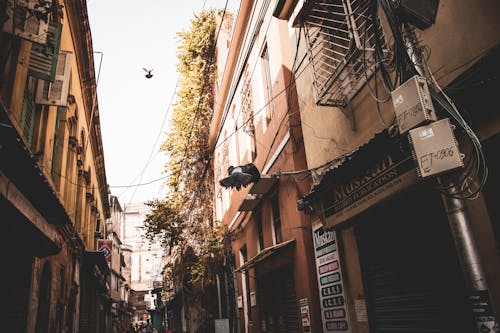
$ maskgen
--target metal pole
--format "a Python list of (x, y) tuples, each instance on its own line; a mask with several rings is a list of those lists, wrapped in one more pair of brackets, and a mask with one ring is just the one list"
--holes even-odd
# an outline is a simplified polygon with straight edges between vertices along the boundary
[(446, 193), (441, 195), (444, 203), (460, 264), (464, 275), (468, 290), (468, 296), (476, 325), (479, 332), (498, 332), (499, 329), (492, 303), (488, 286), (477, 247), (465, 208), (464, 199), (452, 198), (453, 194), (457, 189), (452, 186)]
[[(464, 199), (454, 198), (454, 193), (458, 192), (456, 186), (450, 186), (445, 193), (440, 194), (444, 204), (459, 260), (467, 285), (469, 301), (478, 332), (500, 332), (491, 300), (490, 293), (487, 284), (485, 274), (483, 270), (481, 260), (465, 208)], [(423, 66), (422, 57), (413, 28), (405, 24), (403, 28), (403, 38), (407, 52), (417, 72), (422, 76), (428, 78), (429, 74), (426, 67)], [(438, 178), (438, 183), (442, 182)]]

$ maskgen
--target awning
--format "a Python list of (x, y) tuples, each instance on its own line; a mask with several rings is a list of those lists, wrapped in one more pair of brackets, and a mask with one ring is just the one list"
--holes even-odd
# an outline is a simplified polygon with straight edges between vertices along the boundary
[[(7, 182), (0, 171), (0, 208), (2, 223), (2, 231), (5, 236), (1, 246), (4, 251), (22, 252), (23, 255), (34, 255), (38, 257), (44, 257), (54, 255), (58, 253), (62, 246), (62, 241), (54, 227), (46, 223), (40, 215), (33, 209), (22, 195), (18, 191), (13, 184)], [(16, 196), (15, 205), (8, 199)]]
[(239, 272), (240, 271), (244, 271), (249, 269), (253, 267), (258, 263), (261, 262), (266, 259), (283, 249), (294, 244), (295, 244), (295, 239), (293, 239), (275, 245), (270, 247), (265, 248), (256, 255), (250, 259), (237, 269), (235, 271)]
[(30, 152), (19, 135), (11, 121), (3, 104), (0, 101), (0, 122), (5, 125), (0, 128), (0, 168), (9, 180), (13, 182), (23, 195), (28, 199), (30, 203), (44, 218), (47, 222), (57, 225), (62, 225), (72, 223), (65, 209), (54, 190), (39, 167), (36, 161), (36, 157), (30, 155)]
[(398, 134), (386, 129), (376, 134), (369, 141), (351, 153), (325, 166), (320, 182), (315, 185), (308, 194), (298, 201), (298, 209), (307, 211), (314, 207), (322, 206), (327, 228), (346, 221), (365, 210), (416, 183), (417, 179), (415, 164), (411, 155), (408, 140)]
[(106, 260), (103, 252), (99, 251), (85, 251), (84, 254), (84, 266), (89, 267), (95, 266), (100, 270), (101, 274), (106, 275), (110, 274), (110, 270)]

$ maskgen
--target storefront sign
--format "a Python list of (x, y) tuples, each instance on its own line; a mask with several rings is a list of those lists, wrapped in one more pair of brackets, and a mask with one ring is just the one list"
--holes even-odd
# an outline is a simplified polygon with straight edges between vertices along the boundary
[(329, 227), (336, 225), (345, 221), (360, 213), (369, 207), (382, 200), (414, 184), (417, 180), (417, 175), (415, 169), (415, 165), (411, 156), (403, 155), (400, 151), (396, 150), (382, 157), (379, 161), (371, 165), (365, 166), (357, 166), (354, 170), (362, 169), (354, 174), (334, 182), (333, 188), (329, 195), (324, 197), (323, 205), (326, 219), (326, 226)]
[(310, 315), (309, 311), (308, 298), (304, 298), (299, 300), (300, 309), (302, 325), (304, 333), (310, 333), (311, 331)]
[(367, 322), (368, 320), (366, 305), (365, 299), (361, 298), (354, 300), (355, 308), (356, 318), (358, 322)]
[(243, 308), (243, 298), (242, 296), (238, 296), (237, 299), (237, 305), (239, 309)]
[(229, 327), (230, 327), (228, 318), (223, 318), (225, 319), (215, 319), (215, 333), (229, 333), (230, 331)]
[(103, 253), (107, 262), (109, 263), (111, 262), (112, 252), (112, 240), (103, 239), (99, 239), (98, 242), (98, 251)]
[(250, 304), (252, 307), (256, 306), (256, 295), (255, 291), (251, 291), (253, 292), (250, 292)]
[(338, 253), (337, 240), (335, 231), (325, 230), (321, 224), (318, 222), (313, 225), (313, 237), (317, 272), (318, 276), (318, 284), (320, 292), (320, 301), (323, 329), (324, 333), (344, 332), (350, 332), (347, 313), (342, 277), (340, 257)]

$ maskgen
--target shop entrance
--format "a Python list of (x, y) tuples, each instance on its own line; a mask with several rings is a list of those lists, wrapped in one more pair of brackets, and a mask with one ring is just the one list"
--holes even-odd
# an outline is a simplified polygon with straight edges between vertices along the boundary
[(360, 219), (356, 229), (370, 328), (371, 333), (400, 332), (474, 332), (474, 327), (471, 311), (467, 301), (463, 278), (459, 265), (447, 219), (438, 193), (424, 190), (420, 190), (403, 196), (364, 214)]
[(293, 268), (289, 266), (259, 278), (259, 290), (261, 309), (261, 331), (271, 333), (299, 333), (298, 308), (295, 292), (295, 286), (293, 276)]

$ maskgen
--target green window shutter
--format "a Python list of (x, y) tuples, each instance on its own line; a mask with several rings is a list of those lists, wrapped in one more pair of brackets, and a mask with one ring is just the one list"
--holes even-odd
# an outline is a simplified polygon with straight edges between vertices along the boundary
[(47, 36), (47, 40), (45, 44), (41, 44), (33, 42), (30, 56), (29, 69), (29, 75), (44, 80), (53, 82), (55, 79), (58, 57), (62, 26), (60, 23), (50, 21), (48, 27)]
[(34, 130), (35, 116), (35, 109), (34, 98), (28, 92), (24, 98), (21, 118), (21, 122), (22, 132), (25, 139), (30, 146), (32, 143)]
[(54, 82), (42, 80), (38, 80), (35, 103), (37, 104), (65, 106), (67, 101), (71, 71), (72, 53), (64, 51), (60, 51), (58, 57)]

